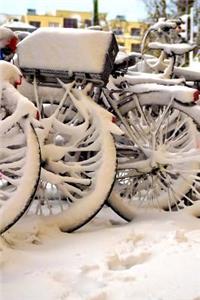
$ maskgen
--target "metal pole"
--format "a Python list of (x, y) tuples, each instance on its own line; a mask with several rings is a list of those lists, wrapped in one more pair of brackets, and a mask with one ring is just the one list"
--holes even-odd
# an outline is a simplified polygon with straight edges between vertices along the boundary
[(98, 4), (98, 0), (93, 0), (93, 17), (92, 24), (93, 26), (98, 25), (99, 25), (99, 19)]
[(186, 0), (186, 14), (189, 14), (188, 4), (188, 0)]
[[(191, 7), (190, 12), (190, 38), (189, 42), (192, 43), (194, 42), (194, 11), (193, 7)], [(191, 65), (193, 60), (193, 51), (191, 51), (189, 57), (189, 65)]]

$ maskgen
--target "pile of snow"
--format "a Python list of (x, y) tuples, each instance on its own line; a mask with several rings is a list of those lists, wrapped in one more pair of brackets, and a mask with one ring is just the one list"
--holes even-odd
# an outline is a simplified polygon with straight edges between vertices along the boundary
[(137, 216), (133, 222), (128, 224), (115, 215), (109, 208), (105, 207), (89, 224), (78, 231), (70, 234), (60, 232), (56, 227), (47, 227), (43, 221), (37, 217), (31, 218), (25, 217), (2, 238), (0, 243), (1, 271), (1, 300), (34, 300), (38, 299), (49, 300), (157, 300), (200, 300), (199, 272), (200, 268), (200, 220), (182, 212), (178, 213), (172, 213), (153, 211), (146, 211)]
[(60, 70), (75, 72), (85, 72), (102, 73), (104, 69), (106, 60), (106, 55), (112, 42), (113, 36), (112, 32), (107, 32), (91, 30), (68, 28), (40, 28), (19, 43), (17, 52), (19, 61), (18, 64), (21, 67), (41, 69)]
[(5, 23), (4, 22), (3, 27), (9, 28), (14, 30), (18, 29), (18, 30), (22, 29), (20, 30), (28, 30), (32, 31), (36, 29), (36, 27), (27, 23), (18, 21), (13, 21), (9, 22)]

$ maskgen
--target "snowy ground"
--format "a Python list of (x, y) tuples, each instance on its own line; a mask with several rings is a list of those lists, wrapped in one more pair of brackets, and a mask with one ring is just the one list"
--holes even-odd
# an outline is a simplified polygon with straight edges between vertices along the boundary
[(24, 218), (5, 235), (0, 244), (0, 262), (1, 272), (0, 299), (5, 300), (123, 300), (200, 300), (200, 220), (182, 213), (147, 212), (138, 216), (132, 223), (128, 224), (115, 215), (109, 208), (104, 208), (89, 224), (78, 231), (70, 234), (62, 233), (56, 228), (47, 228), (43, 222), (37, 218), (32, 220)]

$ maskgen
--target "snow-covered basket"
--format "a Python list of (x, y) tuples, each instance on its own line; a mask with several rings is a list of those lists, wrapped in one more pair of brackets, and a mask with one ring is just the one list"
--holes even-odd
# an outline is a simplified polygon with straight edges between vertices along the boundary
[(66, 82), (78, 77), (92, 79), (96, 79), (106, 83), (114, 64), (114, 61), (118, 51), (118, 47), (114, 36), (112, 32), (105, 32), (93, 30), (57, 28), (41, 28), (36, 31), (18, 45), (18, 64), (25, 76), (28, 76), (30, 81), (32, 80), (34, 75), (36, 75), (38, 80), (44, 82), (46, 81), (51, 84), (57, 84), (56, 76)]

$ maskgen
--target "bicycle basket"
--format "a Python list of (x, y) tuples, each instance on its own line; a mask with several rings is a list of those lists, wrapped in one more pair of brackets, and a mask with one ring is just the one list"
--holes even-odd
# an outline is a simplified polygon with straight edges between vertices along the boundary
[(40, 28), (18, 44), (17, 55), (18, 53), (18, 64), (27, 80), (32, 82), (35, 75), (40, 85), (57, 85), (57, 78), (59, 78), (66, 83), (78, 78), (89, 80), (105, 85), (113, 68), (115, 58), (118, 52), (118, 48), (116, 40), (112, 32), (107, 32), (92, 30), (64, 28)]

